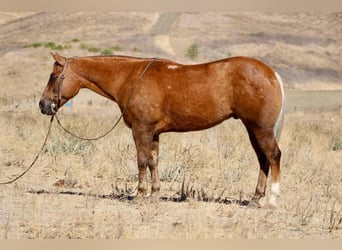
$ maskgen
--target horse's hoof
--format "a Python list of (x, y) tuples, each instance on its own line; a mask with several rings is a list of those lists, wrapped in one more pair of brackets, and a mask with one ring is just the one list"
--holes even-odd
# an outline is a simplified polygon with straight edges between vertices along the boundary
[(135, 203), (137, 203), (145, 200), (146, 196), (147, 195), (141, 192), (138, 192), (136, 195), (132, 196), (132, 201)]
[(247, 206), (247, 208), (252, 209), (256, 209), (261, 207), (258, 201), (253, 201), (253, 200), (249, 202)]

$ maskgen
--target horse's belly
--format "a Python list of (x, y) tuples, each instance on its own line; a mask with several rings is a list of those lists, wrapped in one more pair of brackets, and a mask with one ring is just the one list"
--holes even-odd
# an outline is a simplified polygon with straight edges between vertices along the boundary
[(189, 108), (185, 108), (180, 112), (170, 112), (167, 119), (169, 124), (170, 130), (177, 131), (190, 131), (207, 129), (220, 123), (225, 119), (229, 118), (229, 114), (227, 113), (220, 112), (216, 109), (202, 109), (198, 108), (194, 109)]

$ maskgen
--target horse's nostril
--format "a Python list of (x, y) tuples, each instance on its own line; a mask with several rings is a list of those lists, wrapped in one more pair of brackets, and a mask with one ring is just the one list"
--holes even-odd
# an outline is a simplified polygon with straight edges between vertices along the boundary
[(56, 105), (48, 100), (41, 99), (39, 103), (39, 106), (41, 113), (47, 115), (51, 115), (56, 112)]
[(39, 105), (40, 110), (42, 110), (44, 107), (44, 101), (42, 100), (40, 100)]

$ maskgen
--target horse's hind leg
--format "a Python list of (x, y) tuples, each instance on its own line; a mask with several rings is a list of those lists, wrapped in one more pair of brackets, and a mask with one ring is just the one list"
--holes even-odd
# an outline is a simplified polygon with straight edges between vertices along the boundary
[(266, 187), (266, 183), (269, 171), (269, 164), (265, 155), (260, 148), (254, 134), (251, 130), (247, 128), (247, 129), (249, 136), (250, 141), (257, 156), (260, 167), (257, 185), (256, 188), (255, 193), (248, 206), (253, 208), (257, 208), (260, 207), (259, 201), (260, 199), (261, 198), (265, 196)]
[(259, 201), (261, 197), (265, 196), (266, 184), (269, 168), (271, 166), (271, 193), (269, 203), (270, 207), (276, 207), (276, 199), (280, 193), (279, 185), (280, 177), (280, 162), (281, 152), (276, 142), (273, 131), (272, 129), (256, 129), (254, 130), (248, 129), (249, 134), (251, 142), (259, 160), (260, 168), (258, 181), (255, 194), (252, 199), (252, 203), (259, 205)]

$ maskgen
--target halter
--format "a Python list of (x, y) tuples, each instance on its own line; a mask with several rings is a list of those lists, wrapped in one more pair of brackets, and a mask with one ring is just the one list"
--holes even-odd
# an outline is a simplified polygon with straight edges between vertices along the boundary
[(53, 101), (51, 105), (51, 110), (54, 115), (56, 114), (58, 110), (61, 105), (62, 93), (62, 88), (63, 82), (65, 78), (65, 72), (67, 65), (67, 58), (66, 60), (61, 73), (58, 77), (54, 84), (54, 96)]

